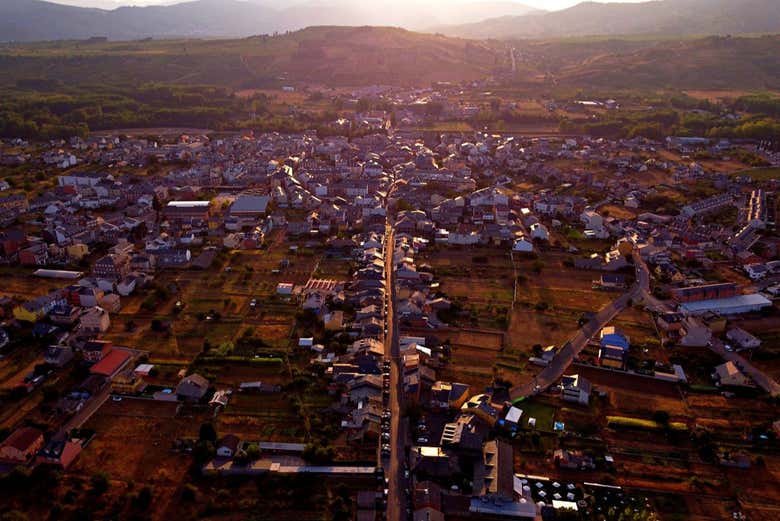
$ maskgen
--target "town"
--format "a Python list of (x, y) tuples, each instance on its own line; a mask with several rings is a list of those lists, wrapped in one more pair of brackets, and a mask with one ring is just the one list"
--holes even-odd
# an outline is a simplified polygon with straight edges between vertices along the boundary
[[(2, 509), (28, 512), (31, 519), (106, 519), (125, 514), (191, 518), (276, 511), (270, 519), (333, 519), (433, 521), (447, 519), (775, 519), (779, 505), (780, 263), (776, 230), (779, 154), (761, 140), (685, 137), (608, 139), (577, 133), (420, 129), (422, 120), (471, 118), (485, 99), (427, 111), (365, 109), (359, 100), (323, 133), (221, 132), (194, 129), (98, 133), (57, 140), (3, 139), (0, 146), (0, 244), (0, 464), (5, 473)], [(401, 107), (442, 99), (435, 87), (421, 92), (377, 86), (352, 94)], [(567, 110), (619, 110), (620, 100), (572, 101)]]

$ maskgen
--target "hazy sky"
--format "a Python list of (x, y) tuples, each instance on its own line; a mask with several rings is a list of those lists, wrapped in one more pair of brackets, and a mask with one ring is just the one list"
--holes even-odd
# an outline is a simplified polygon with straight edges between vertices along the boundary
[[(50, 0), (58, 3), (89, 7), (111, 8), (126, 5), (154, 5), (178, 3), (185, 0)], [(563, 9), (579, 3), (583, 0), (509, 0), (514, 1), (542, 9), (551, 10)], [(306, 0), (265, 0), (258, 3), (274, 4), (283, 6), (295, 3), (300, 3)], [(611, 2), (615, 1), (630, 2), (647, 1), (645, 0), (597, 0), (601, 2)], [(480, 0), (451, 0), (455, 3), (475, 1)], [(320, 0), (321, 2), (325, 3), (329, 0)]]

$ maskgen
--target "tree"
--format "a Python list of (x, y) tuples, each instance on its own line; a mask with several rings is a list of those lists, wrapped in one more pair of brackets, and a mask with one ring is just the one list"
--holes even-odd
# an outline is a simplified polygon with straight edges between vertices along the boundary
[(28, 521), (28, 516), (24, 513), (20, 511), (16, 510), (11, 511), (7, 512), (0, 516), (0, 521)]
[(190, 484), (186, 484), (182, 492), (182, 500), (188, 502), (195, 502), (197, 495), (197, 489), (194, 485)]
[(98, 496), (102, 495), (107, 491), (109, 487), (109, 482), (108, 477), (104, 472), (99, 472), (92, 475), (90, 481), (92, 489), (92, 493)]
[(653, 420), (658, 423), (664, 425), (668, 424), (670, 417), (669, 413), (667, 411), (660, 410), (653, 412)]
[(138, 510), (145, 511), (150, 507), (153, 497), (153, 492), (150, 486), (143, 486), (134, 500), (134, 505)]
[(255, 444), (251, 444), (246, 447), (246, 453), (248, 460), (253, 461), (259, 459), (261, 454), (260, 448)]
[(205, 422), (200, 426), (199, 431), (199, 441), (206, 441), (216, 443), (217, 439), (217, 432), (214, 426), (211, 422)]

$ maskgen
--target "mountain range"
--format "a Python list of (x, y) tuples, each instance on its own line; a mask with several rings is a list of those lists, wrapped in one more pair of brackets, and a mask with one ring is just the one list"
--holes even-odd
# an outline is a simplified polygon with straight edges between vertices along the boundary
[[(656, 0), (638, 3), (608, 3), (584, 2), (568, 9), (550, 12), (537, 10), (511, 0), (476, 0), (455, 4), (448, 0), (292, 0), (281, 3), (275, 0), (200, 0), (144, 7), (121, 7), (114, 9), (85, 8), (37, 0), (0, 0), (0, 41), (23, 41), (85, 39), (97, 36), (118, 40), (153, 38), (231, 38), (296, 30), (310, 26), (394, 26), (408, 29), (476, 39), (542, 39), (566, 37), (647, 35), (663, 36), (769, 33), (780, 32), (780, 11), (777, 0)], [(111, 5), (107, 0), (93, 0), (92, 5)]]
[(584, 2), (570, 8), (558, 11), (526, 14), (522, 16), (503, 16), (458, 26), (440, 27), (435, 29), (447, 35), (475, 38), (512, 38), (535, 39), (592, 36), (650, 35), (657, 36), (749, 34), (754, 33), (780, 33), (780, 2), (776, 0), (656, 0), (639, 3), (610, 3)]
[[(443, 25), (452, 26), (497, 16), (516, 16), (539, 11), (510, 0), (479, 0), (458, 4), (456, 9), (446, 0), (375, 0), (368, 2), (361, 0), (304, 0), (279, 3), (267, 0), (198, 0), (174, 4), (142, 7), (121, 7), (114, 9), (85, 8), (37, 0), (0, 0), (0, 41), (24, 41), (82, 39), (99, 36), (115, 40), (126, 40), (147, 38), (204, 37), (240, 37), (301, 29), (310, 26), (332, 25), (353, 26), (394, 26), (418, 30), (428, 27)], [(94, 2), (95, 6), (109, 3)]]

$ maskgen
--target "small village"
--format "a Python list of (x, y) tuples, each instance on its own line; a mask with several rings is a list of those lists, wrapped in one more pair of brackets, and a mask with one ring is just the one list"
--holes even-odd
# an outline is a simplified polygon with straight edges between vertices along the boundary
[[(239, 502), (239, 493), (220, 484), (230, 479), (292, 479), (311, 474), (348, 483), (341, 497), (321, 500), (342, 519), (378, 520), (394, 508), (413, 521), (453, 519), (665, 519), (669, 511), (703, 519), (772, 519), (780, 480), (780, 383), (780, 237), (776, 232), (778, 179), (739, 161), (748, 156), (778, 168), (780, 157), (756, 141), (675, 137), (614, 140), (584, 136), (414, 130), (418, 113), (372, 110), (333, 122), (334, 135), (233, 132), (112, 133), (38, 143), (17, 139), (0, 141), (0, 165), (39, 172), (0, 181), (0, 466), (32, 484), (41, 465), (87, 479), (67, 489), (72, 501), (102, 487), (105, 510), (124, 492), (137, 504), (169, 498), (187, 518)], [(446, 118), (468, 117), (480, 107), (446, 105)], [(407, 106), (422, 94), (395, 91), (386, 99)], [(375, 87), (354, 97), (385, 95)], [(598, 102), (606, 110), (615, 110), (617, 101)]]

